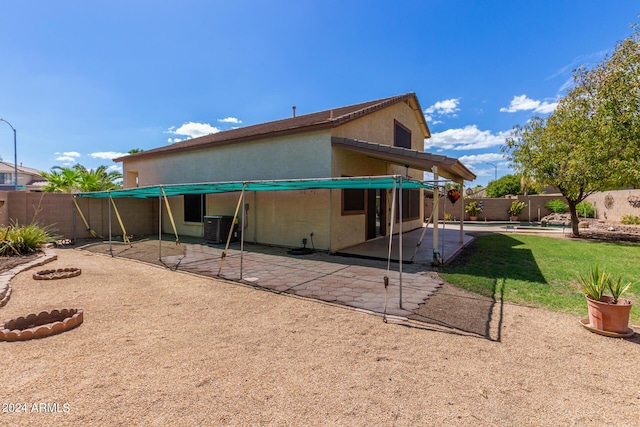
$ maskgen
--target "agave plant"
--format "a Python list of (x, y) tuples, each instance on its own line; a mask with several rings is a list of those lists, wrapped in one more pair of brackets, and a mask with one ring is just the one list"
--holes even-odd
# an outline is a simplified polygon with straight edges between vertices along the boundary
[(613, 304), (617, 304), (618, 298), (626, 292), (632, 286), (632, 282), (623, 283), (622, 278), (618, 276), (617, 280), (611, 278), (608, 282), (608, 288), (613, 298)]
[(602, 297), (605, 290), (609, 288), (610, 278), (610, 274), (605, 271), (600, 272), (597, 263), (590, 270), (588, 275), (585, 277), (578, 273), (576, 276), (581, 286), (582, 292), (588, 297), (599, 302)]
[(17, 221), (12, 221), (11, 225), (4, 227), (0, 227), (0, 256), (18, 256), (28, 254), (37, 251), (45, 244), (56, 240), (58, 238), (53, 234), (51, 226), (46, 226), (42, 227), (35, 223), (27, 225), (19, 225)]

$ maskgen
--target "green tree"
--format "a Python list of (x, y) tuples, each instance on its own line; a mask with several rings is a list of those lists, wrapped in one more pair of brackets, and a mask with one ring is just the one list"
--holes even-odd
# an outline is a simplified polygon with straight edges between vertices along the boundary
[(77, 182), (78, 189), (83, 192), (102, 191), (117, 189), (122, 187), (120, 181), (122, 178), (122, 173), (115, 171), (108, 171), (106, 166), (100, 166), (95, 169), (87, 169), (83, 166), (77, 163), (73, 168), (78, 172), (79, 176)]
[(48, 181), (47, 185), (42, 189), (46, 192), (62, 192), (67, 193), (111, 190), (121, 188), (122, 173), (115, 171), (108, 171), (106, 166), (100, 166), (95, 169), (88, 169), (78, 163), (71, 168), (56, 166), (52, 168), (50, 172), (42, 172), (42, 176)]
[(535, 117), (523, 126), (515, 126), (503, 149), (516, 170), (524, 176), (533, 178), (536, 182), (554, 185), (563, 195), (568, 203), (572, 221), (572, 235), (579, 235), (576, 206), (589, 195), (595, 192), (640, 183), (640, 169), (638, 165), (640, 159), (640, 34), (636, 28), (633, 35), (617, 44), (613, 53), (592, 69), (581, 67), (574, 71), (574, 87), (559, 102), (558, 108), (546, 119)]
[(76, 184), (79, 178), (79, 174), (76, 170), (69, 168), (65, 168), (58, 166), (54, 166), (50, 172), (42, 172), (41, 174), (48, 182), (42, 190), (46, 192), (54, 192), (71, 193), (77, 190)]
[(485, 190), (487, 196), (489, 197), (500, 198), (510, 194), (513, 195), (522, 194), (521, 187), (521, 181), (519, 177), (511, 174), (508, 174), (503, 176), (496, 180), (490, 181)]

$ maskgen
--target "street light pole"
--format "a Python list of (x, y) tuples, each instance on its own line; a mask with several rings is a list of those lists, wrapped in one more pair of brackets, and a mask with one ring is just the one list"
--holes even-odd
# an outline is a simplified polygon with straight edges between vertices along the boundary
[(7, 123), (12, 129), (13, 130), (14, 138), (14, 190), (18, 190), (18, 183), (17, 162), (17, 150), (16, 133), (16, 129), (9, 122), (2, 118), (0, 118), (0, 121)]
[(493, 166), (494, 166), (494, 180), (497, 180), (497, 165), (493, 163), (487, 162), (486, 163)]

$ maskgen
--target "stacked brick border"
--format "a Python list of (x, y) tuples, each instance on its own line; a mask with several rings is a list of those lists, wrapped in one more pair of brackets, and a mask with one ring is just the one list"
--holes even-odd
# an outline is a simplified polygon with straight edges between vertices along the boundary
[(33, 274), (33, 280), (51, 280), (75, 277), (81, 275), (81, 269), (72, 267), (68, 267), (70, 268), (66, 268), (43, 270), (39, 271)]
[(57, 259), (57, 255), (51, 248), (43, 248), (44, 255), (38, 258), (15, 267), (7, 272), (0, 273), (0, 307), (6, 305), (10, 298), (11, 292), (11, 287), (10, 280), (16, 275), (21, 272), (31, 268), (44, 265)]
[(5, 321), (0, 327), (0, 341), (24, 341), (34, 339), (42, 338), (68, 331), (80, 325), (83, 321), (83, 310), (79, 308), (71, 309), (55, 309), (49, 312), (43, 311), (38, 314), (32, 313), (26, 316), (22, 316)]

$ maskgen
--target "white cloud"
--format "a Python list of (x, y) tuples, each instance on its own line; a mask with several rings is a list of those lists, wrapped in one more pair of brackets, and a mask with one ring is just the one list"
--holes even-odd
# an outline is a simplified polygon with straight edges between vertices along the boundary
[(557, 102), (551, 102), (535, 100), (529, 98), (524, 94), (519, 96), (515, 96), (510, 103), (509, 107), (504, 107), (500, 108), (500, 112), (507, 112), (511, 113), (519, 111), (533, 110), (535, 112), (544, 114), (553, 112), (556, 108), (558, 104)]
[(426, 118), (429, 123), (436, 124), (443, 122), (434, 118), (435, 115), (440, 117), (445, 116), (457, 117), (456, 112), (461, 111), (458, 107), (460, 98), (453, 98), (445, 100), (438, 101), (429, 107), (425, 109), (424, 113)]
[(223, 119), (218, 119), (217, 121), (221, 123), (226, 123), (241, 124), (242, 122), (242, 120), (237, 119), (239, 118), (232, 117), (228, 117)]
[(503, 154), (497, 153), (483, 153), (485, 154), (469, 155), (465, 155), (458, 158), (459, 161), (466, 165), (472, 165), (481, 164), (489, 162), (497, 164), (505, 161)]
[[(187, 122), (189, 123), (185, 123), (176, 129), (174, 125), (165, 132), (171, 134), (187, 136), (193, 138), (195, 138), (211, 134), (217, 133), (222, 130), (207, 123)], [(179, 142), (174, 140), (173, 142)]]
[(62, 162), (65, 164), (75, 163), (76, 162), (76, 158), (72, 156), (67, 156), (63, 155), (55, 158), (56, 161)]
[(54, 153), (56, 161), (61, 162), (66, 165), (73, 164), (77, 163), (77, 158), (81, 157), (81, 154), (77, 152), (73, 151), (74, 152), (56, 152)]
[(118, 157), (122, 157), (128, 155), (128, 153), (123, 153), (110, 151), (108, 152), (95, 152), (90, 154), (91, 158), (106, 159), (111, 160)]
[(503, 145), (507, 136), (509, 135), (511, 131), (504, 131), (494, 134), (490, 131), (486, 130), (481, 130), (475, 125), (470, 125), (463, 128), (451, 129), (441, 132), (432, 134), (431, 138), (425, 140), (425, 149), (435, 147), (442, 150), (462, 150), (483, 149), (496, 146)]

